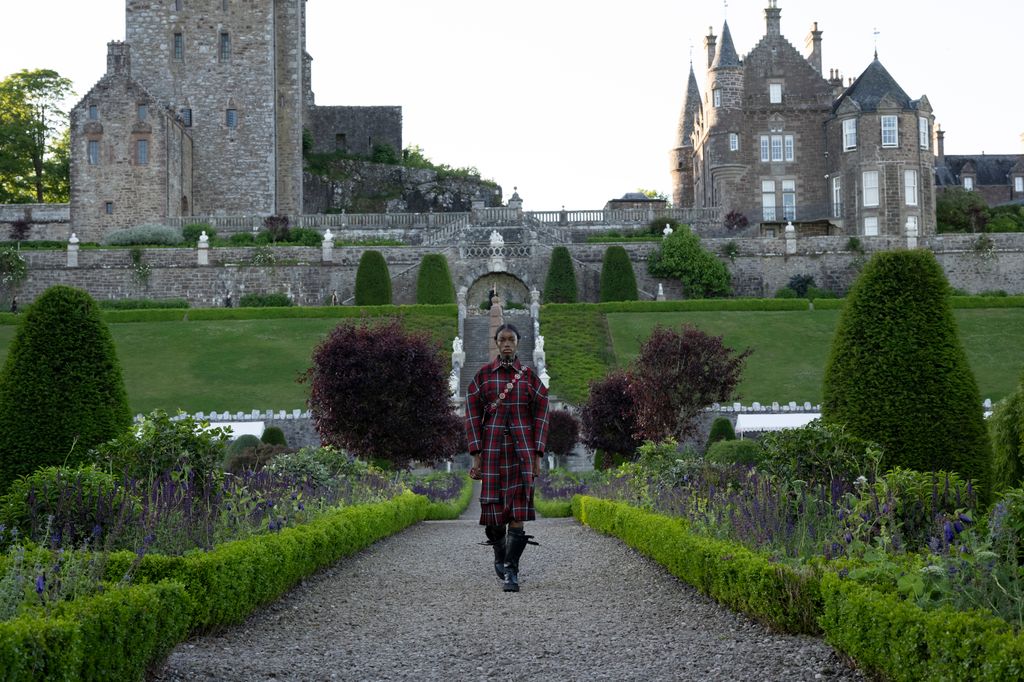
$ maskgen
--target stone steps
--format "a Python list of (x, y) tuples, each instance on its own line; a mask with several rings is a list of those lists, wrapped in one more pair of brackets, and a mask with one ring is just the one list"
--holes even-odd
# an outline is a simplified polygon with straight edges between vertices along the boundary
[[(468, 387), (479, 368), (492, 360), (494, 356), (490, 354), (489, 316), (485, 315), (468, 315), (464, 322), (464, 332), (463, 347), (466, 357), (460, 376), (460, 396), (465, 397)], [(534, 345), (532, 320), (525, 311), (505, 311), (504, 320), (516, 326), (522, 335), (518, 349), (518, 354), (521, 364), (533, 368), (533, 353)]]

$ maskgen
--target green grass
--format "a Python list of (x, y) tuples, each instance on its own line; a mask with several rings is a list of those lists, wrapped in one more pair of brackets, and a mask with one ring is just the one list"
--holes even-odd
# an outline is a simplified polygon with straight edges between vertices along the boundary
[[(709, 333), (723, 336), (724, 344), (736, 350), (751, 347), (754, 351), (747, 361), (739, 392), (742, 402), (820, 402), (823, 373), (840, 310), (819, 310), (812, 311), (623, 313), (608, 313), (607, 322), (616, 364), (622, 367), (634, 359), (642, 342), (656, 323), (672, 327), (687, 322)], [(954, 313), (960, 328), (960, 335), (983, 397), (998, 399), (1010, 393), (1018, 383), (1024, 363), (1024, 308), (994, 309), (956, 309)]]

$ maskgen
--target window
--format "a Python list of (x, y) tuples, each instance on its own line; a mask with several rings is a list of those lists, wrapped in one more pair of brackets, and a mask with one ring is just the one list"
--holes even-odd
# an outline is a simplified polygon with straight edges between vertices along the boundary
[(139, 121), (145, 121), (147, 118), (148, 110), (148, 106), (145, 104), (138, 104), (137, 107), (137, 117)]
[(220, 32), (219, 53), (219, 61), (226, 62), (230, 59), (231, 50), (230, 35), (226, 32)]
[(841, 177), (837, 176), (832, 178), (832, 197), (833, 217), (838, 218), (842, 216), (842, 198)]
[(1020, 176), (1016, 176), (1014, 179), (1014, 192), (1024, 192), (1024, 177)]
[(136, 153), (135, 155), (136, 165), (148, 165), (149, 153), (148, 140), (141, 139), (136, 141)]
[(232, 129), (237, 128), (237, 110), (228, 108), (226, 112), (225, 122), (227, 127)]
[(864, 217), (864, 236), (878, 236), (878, 217)]
[(739, 146), (739, 141), (738, 134), (734, 133), (729, 133), (729, 147), (730, 151), (737, 151)]
[(192, 127), (192, 109), (188, 107), (180, 109), (181, 119), (185, 127)]
[(775, 182), (770, 180), (766, 180), (762, 182), (762, 198), (763, 220), (776, 220), (776, 207)]
[(794, 161), (794, 135), (786, 135), (784, 138), (785, 161), (789, 162)]
[(856, 149), (857, 145), (857, 136), (856, 119), (847, 119), (843, 121), (843, 150), (846, 151)]
[(105, 204), (104, 209), (106, 214), (113, 214), (113, 212), (114, 206), (112, 201), (106, 201)]
[(89, 165), (98, 165), (100, 161), (99, 154), (99, 140), (89, 140), (87, 144), (87, 156)]
[(929, 122), (927, 117), (919, 117), (919, 145), (921, 149), (928, 149), (930, 145)]
[(88, 110), (88, 120), (98, 120), (99, 118), (98, 109), (97, 105), (89, 105)]
[(783, 137), (780, 135), (771, 135), (771, 161), (783, 161)]
[(898, 138), (897, 117), (893, 115), (883, 115), (881, 118), (881, 135), (883, 147), (898, 147)]
[(717, 108), (721, 106), (721, 90), (716, 88), (712, 91), (713, 99), (713, 106)]
[(769, 101), (773, 104), (778, 104), (782, 103), (782, 83), (769, 83)]
[(879, 206), (879, 175), (878, 171), (866, 171), (862, 173), (863, 183), (863, 206), (868, 207)]
[(175, 32), (173, 38), (173, 53), (175, 61), (182, 61), (184, 54), (184, 46), (183, 33), (179, 32)]
[(964, 176), (963, 179), (963, 186), (965, 190), (972, 191), (974, 188), (974, 178), (971, 176)]
[(770, 144), (769, 137), (763, 134), (760, 138), (760, 157), (762, 162), (767, 162), (771, 159), (769, 154)]
[(907, 206), (918, 206), (918, 174), (916, 170), (904, 170), (905, 200)]
[(795, 209), (796, 205), (795, 194), (795, 180), (782, 180), (783, 218), (793, 221), (796, 217), (796, 213)]

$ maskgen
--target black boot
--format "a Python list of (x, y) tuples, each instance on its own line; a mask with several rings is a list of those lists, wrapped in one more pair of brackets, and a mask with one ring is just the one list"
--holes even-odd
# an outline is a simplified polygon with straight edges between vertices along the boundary
[(522, 528), (509, 528), (506, 538), (504, 571), (503, 592), (519, 592), (518, 574), (519, 568), (519, 560), (530, 538)]
[(506, 550), (506, 529), (504, 525), (487, 525), (485, 528), (485, 533), (488, 540), (486, 544), (493, 547), (494, 555), (494, 568), (497, 575), (498, 579), (503, 580), (505, 575), (504, 567)]

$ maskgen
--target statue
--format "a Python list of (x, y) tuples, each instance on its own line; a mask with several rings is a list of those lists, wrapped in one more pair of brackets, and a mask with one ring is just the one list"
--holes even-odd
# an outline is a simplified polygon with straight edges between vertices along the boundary
[(495, 247), (504, 246), (504, 241), (502, 236), (497, 230), (493, 230), (490, 236), (490, 246)]
[(535, 346), (535, 350), (540, 352), (544, 352), (544, 336), (539, 334), (536, 338)]
[(459, 353), (463, 352), (463, 343), (460, 337), (456, 336), (453, 340), (452, 344), (453, 352), (455, 353)]
[(454, 368), (449, 375), (449, 389), (450, 393), (453, 397), (457, 397), (459, 392), (459, 376), (457, 371)]

